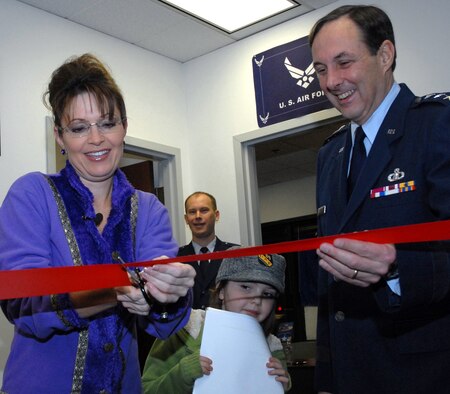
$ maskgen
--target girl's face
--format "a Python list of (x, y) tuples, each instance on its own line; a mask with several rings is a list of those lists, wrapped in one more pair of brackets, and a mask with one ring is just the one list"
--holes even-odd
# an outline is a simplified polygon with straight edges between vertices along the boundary
[(277, 291), (271, 286), (266, 284), (253, 282), (242, 282), (228, 281), (226, 285), (219, 291), (219, 299), (223, 301), (222, 309), (232, 312), (241, 313), (254, 317), (260, 323), (267, 319), (274, 307), (277, 296)]

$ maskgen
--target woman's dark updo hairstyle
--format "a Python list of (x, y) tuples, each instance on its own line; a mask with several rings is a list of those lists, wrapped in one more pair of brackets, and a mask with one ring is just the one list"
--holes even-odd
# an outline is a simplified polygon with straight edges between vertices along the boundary
[(126, 120), (126, 110), (124, 100), (121, 92), (119, 88), (104, 64), (93, 55), (88, 53), (80, 56), (75, 56), (70, 58), (56, 70), (52, 74), (48, 89), (44, 94), (43, 99), (45, 106), (53, 112), (55, 126), (61, 127), (61, 119), (67, 107), (76, 96), (85, 93), (89, 93), (95, 98), (100, 109), (104, 114), (108, 114), (111, 120), (114, 116), (114, 112), (116, 105), (119, 110), (121, 119)]

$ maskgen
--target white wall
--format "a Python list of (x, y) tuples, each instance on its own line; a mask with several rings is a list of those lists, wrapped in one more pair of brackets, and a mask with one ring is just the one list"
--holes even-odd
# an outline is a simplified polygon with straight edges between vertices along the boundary
[[(340, 1), (187, 63), (181, 64), (40, 11), (13, 0), (0, 0), (0, 120), (1, 124), (0, 197), (2, 201), (10, 185), (18, 176), (33, 170), (45, 171), (45, 116), (49, 114), (40, 101), (51, 72), (68, 56), (90, 51), (96, 54), (108, 63), (125, 95), (130, 119), (129, 134), (134, 137), (180, 148), (182, 153), (183, 181), (184, 196), (200, 188), (217, 195), (222, 216), (217, 231), (221, 238), (231, 241), (240, 242), (237, 212), (238, 201), (233, 154), (233, 136), (257, 130), (257, 126), (251, 61), (254, 54), (307, 35), (313, 23), (330, 10), (347, 2)], [(378, 0), (371, 2), (384, 8), (392, 18), (396, 34), (399, 57), (396, 75), (398, 81), (404, 81), (419, 95), (434, 91), (450, 90), (449, 57), (447, 31), (450, 4), (447, 0), (407, 1)], [(0, 362), (4, 359), (10, 339), (11, 326), (2, 321), (0, 328)], [(284, 218), (285, 212), (271, 216), (271, 221)], [(270, 192), (261, 194), (271, 195), (271, 207), (277, 206)], [(300, 198), (290, 204), (301, 204)]]
[(315, 186), (316, 176), (311, 176), (301, 179), (267, 186), (259, 189), (260, 222), (263, 223), (296, 217), (313, 214), (316, 212), (315, 201)]

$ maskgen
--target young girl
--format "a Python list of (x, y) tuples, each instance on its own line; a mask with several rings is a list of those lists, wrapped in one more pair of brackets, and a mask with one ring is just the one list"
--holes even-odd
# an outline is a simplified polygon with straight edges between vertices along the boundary
[[(258, 320), (264, 330), (272, 356), (267, 362), (268, 374), (281, 383), (285, 391), (289, 390), (291, 385), (284, 354), (280, 340), (270, 333), (275, 321), (276, 300), (280, 293), (284, 293), (285, 259), (279, 255), (261, 255), (247, 257), (224, 259), (218, 272), (216, 280), (216, 288), (212, 295), (211, 307), (248, 315)], [(156, 340), (151, 349), (146, 361), (142, 377), (144, 393), (175, 393), (179, 394), (192, 393), (195, 380), (203, 376), (213, 373), (214, 361), (200, 354), (200, 348), (205, 315), (205, 311), (200, 309), (194, 309), (191, 314), (190, 320), (184, 328), (166, 340)]]

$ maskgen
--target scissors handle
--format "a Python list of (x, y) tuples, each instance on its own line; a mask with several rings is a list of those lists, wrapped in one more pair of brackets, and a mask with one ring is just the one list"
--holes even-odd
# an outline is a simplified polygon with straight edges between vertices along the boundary
[[(117, 261), (121, 264), (123, 269), (130, 275), (131, 281), (133, 285), (139, 288), (145, 300), (150, 307), (153, 307), (156, 301), (145, 289), (145, 284), (144, 280), (140, 277), (141, 270), (137, 267), (131, 268), (127, 266), (117, 251), (112, 253), (112, 258)], [(161, 305), (162, 309), (160, 316), (160, 320), (164, 321), (168, 320), (168, 313), (166, 309), (165, 305)]]

